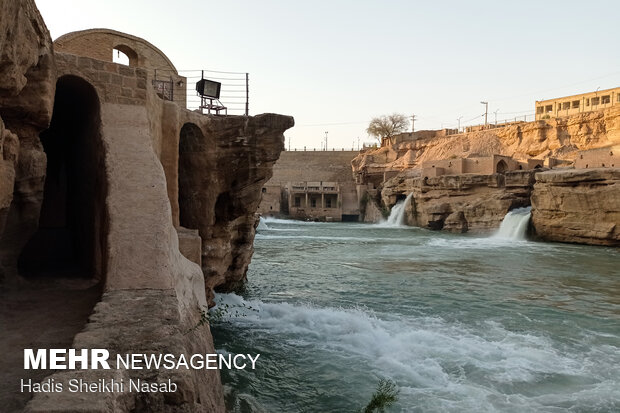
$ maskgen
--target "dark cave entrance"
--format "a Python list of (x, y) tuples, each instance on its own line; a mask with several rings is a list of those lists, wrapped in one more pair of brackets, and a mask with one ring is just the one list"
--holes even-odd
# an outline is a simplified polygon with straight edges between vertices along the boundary
[(107, 188), (105, 172), (104, 151), (101, 135), (100, 103), (95, 89), (86, 81), (76, 76), (62, 76), (57, 82), (52, 120), (49, 128), (39, 135), (47, 158), (47, 165), (43, 199), (39, 221), (39, 228), (23, 249), (18, 261), (19, 274), (28, 275), (91, 278), (98, 281), (104, 280), (107, 227), (105, 203)]
[(200, 205), (200, 195), (204, 185), (201, 181), (202, 175), (194, 171), (201, 169), (201, 159), (202, 153), (206, 151), (206, 145), (204, 135), (198, 126), (192, 123), (186, 123), (181, 128), (179, 140), (178, 182), (179, 223), (181, 227), (193, 229), (199, 228), (201, 208)]

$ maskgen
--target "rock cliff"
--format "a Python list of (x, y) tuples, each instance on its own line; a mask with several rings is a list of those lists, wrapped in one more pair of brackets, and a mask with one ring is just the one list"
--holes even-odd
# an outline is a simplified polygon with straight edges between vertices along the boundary
[(601, 168), (596, 169), (553, 170), (537, 174), (532, 197), (532, 221), (538, 236), (545, 240), (616, 246), (620, 245), (620, 168)]
[(434, 177), (435, 178), (407, 177), (397, 176), (387, 181), (381, 193), (383, 204), (393, 205), (397, 198), (401, 198), (407, 194), (414, 193), (405, 207), (407, 224), (437, 230), (446, 230), (454, 232), (483, 232), (498, 228), (505, 215), (510, 209), (529, 205), (529, 198), (535, 171), (517, 171), (504, 174), (482, 175), (469, 174)]
[[(39, 209), (42, 199), (46, 160), (38, 133), (48, 126), (51, 119), (56, 77), (51, 37), (33, 1), (1, 1), (0, 6), (0, 88), (0, 146), (2, 150), (0, 164), (0, 231), (12, 234), (11, 243), (4, 243), (0, 249), (0, 259), (2, 263), (15, 261), (19, 252), (38, 224)], [(5, 272), (14, 273), (12, 266), (0, 265), (0, 278), (13, 278)], [(7, 224), (7, 218), (9, 214), (14, 218)]]
[(510, 156), (516, 159), (526, 159), (531, 158), (544, 159), (552, 157), (574, 161), (578, 151), (606, 147), (620, 144), (620, 105), (608, 109), (578, 114), (567, 117), (529, 122), (519, 122), (500, 128), (450, 135), (446, 135), (445, 131), (422, 131), (414, 133), (415, 139), (363, 152), (352, 162), (354, 174), (361, 173), (374, 174), (420, 167), (423, 162), (433, 160), (448, 159), (452, 157), (473, 157), (500, 154)]

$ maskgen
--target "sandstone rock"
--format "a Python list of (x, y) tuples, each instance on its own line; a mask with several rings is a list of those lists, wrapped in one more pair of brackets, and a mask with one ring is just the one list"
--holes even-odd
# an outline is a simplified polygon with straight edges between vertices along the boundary
[(454, 157), (465, 158), (502, 154), (518, 159), (557, 157), (563, 159), (574, 160), (577, 155), (577, 151), (611, 146), (620, 144), (620, 106), (616, 106), (604, 110), (582, 113), (567, 117), (529, 122), (519, 122), (505, 127), (446, 136), (445, 131), (418, 131), (414, 142), (403, 142), (388, 146), (364, 151), (352, 162), (354, 174), (362, 174), (373, 175), (395, 170), (400, 171), (410, 168), (419, 168), (424, 161), (447, 159)]
[[(55, 71), (51, 37), (33, 1), (4, 0), (0, 4), (0, 86), (0, 114), (6, 129), (2, 135), (3, 162), (0, 168), (0, 194), (4, 194), (0, 208), (0, 227), (5, 235), (0, 246), (0, 256), (5, 278), (12, 282), (16, 275), (14, 269), (19, 252), (37, 227), (42, 196), (46, 164), (42, 147), (39, 140), (39, 133), (49, 125), (52, 113), (55, 84)], [(8, 201), (13, 201), (8, 209), (4, 205)]]
[(532, 197), (532, 222), (538, 236), (546, 240), (555, 241), (617, 246), (620, 245), (620, 168), (601, 168), (594, 169), (553, 170), (537, 174)]
[(507, 212), (511, 209), (529, 205), (529, 197), (535, 171), (514, 171), (505, 174), (481, 175), (472, 174), (450, 175), (424, 179), (419, 177), (413, 178), (396, 177), (386, 182), (382, 191), (382, 197), (385, 205), (392, 205), (398, 195), (413, 193), (410, 203), (405, 206), (407, 224), (437, 230), (446, 230), (459, 233), (471, 231), (485, 232), (498, 228)]

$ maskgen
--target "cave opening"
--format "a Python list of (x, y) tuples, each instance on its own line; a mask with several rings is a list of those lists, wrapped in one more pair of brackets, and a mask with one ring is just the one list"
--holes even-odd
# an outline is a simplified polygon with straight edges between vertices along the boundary
[(25, 246), (18, 259), (18, 269), (21, 275), (34, 276), (78, 277), (101, 281), (105, 278), (107, 222), (105, 203), (107, 191), (103, 143), (101, 137), (101, 121), (99, 100), (94, 87), (80, 77), (67, 75), (57, 80), (52, 120), (49, 127), (39, 135), (47, 160), (46, 174), (38, 229)]
[(204, 135), (198, 126), (192, 123), (185, 123), (181, 128), (179, 140), (178, 182), (179, 223), (181, 227), (192, 229), (198, 229), (200, 224), (201, 212), (200, 194), (203, 188), (202, 179), (202, 175), (195, 172), (201, 168), (201, 153), (206, 151), (206, 147)]

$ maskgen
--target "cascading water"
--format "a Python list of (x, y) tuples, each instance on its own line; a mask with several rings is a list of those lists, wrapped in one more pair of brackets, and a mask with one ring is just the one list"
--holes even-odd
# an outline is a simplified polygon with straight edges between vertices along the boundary
[[(215, 300), (226, 309), (220, 321), (214, 316), (211, 326), (217, 350), (223, 354), (260, 354), (255, 370), (221, 369), (222, 380), (228, 387), (229, 412), (358, 412), (371, 398), (380, 379), (391, 379), (399, 389), (398, 400), (389, 411), (465, 413), (492, 412), (620, 412), (620, 332), (617, 327), (617, 279), (620, 257), (615, 250), (557, 243), (527, 242), (378, 225), (305, 222), (264, 217), (269, 229), (255, 238), (255, 252), (248, 271), (248, 286), (243, 297), (231, 294), (221, 295)], [(512, 211), (506, 220), (527, 218)]]
[(413, 193), (410, 193), (405, 200), (398, 201), (392, 208), (389, 216), (386, 222), (381, 223), (386, 226), (401, 226), (405, 225), (405, 209), (406, 205), (410, 202)]
[(260, 217), (258, 226), (257, 227), (257, 231), (259, 231), (268, 230), (269, 228), (266, 222), (263, 218), (264, 217)]
[(526, 207), (524, 208), (519, 208), (509, 211), (504, 218), (497, 233), (494, 234), (494, 238), (498, 238), (516, 240), (525, 240), (528, 227), (531, 215), (531, 207)]

